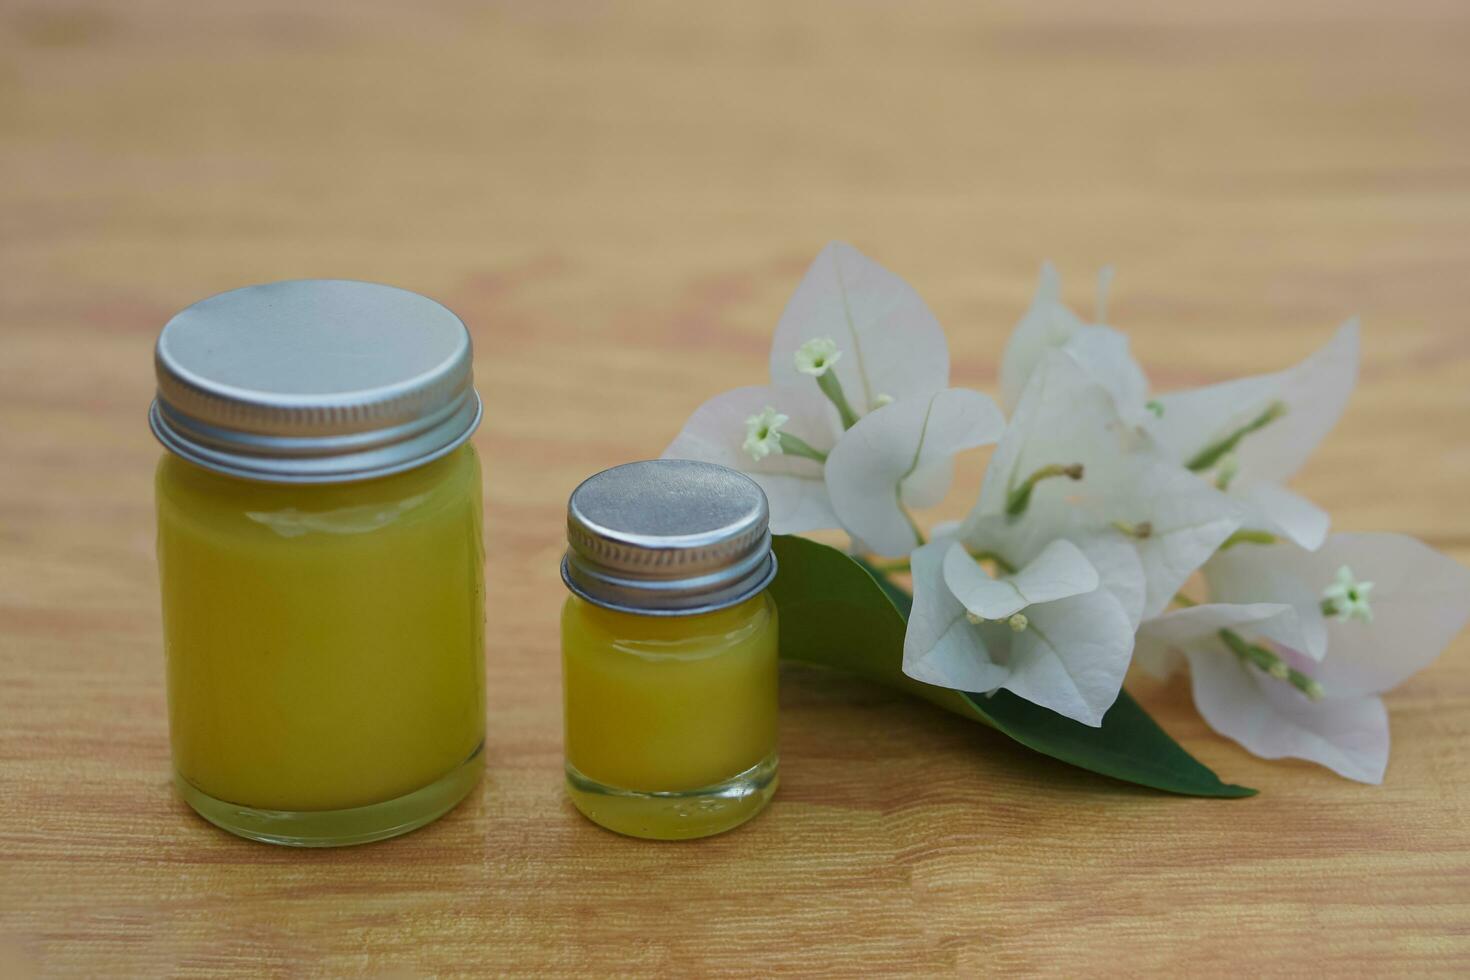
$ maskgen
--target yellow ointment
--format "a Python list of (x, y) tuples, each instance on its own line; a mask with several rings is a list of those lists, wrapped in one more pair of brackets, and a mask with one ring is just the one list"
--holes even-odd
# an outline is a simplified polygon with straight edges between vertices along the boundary
[(483, 739), (483, 598), (480, 469), (474, 449), (464, 445), (446, 457), (411, 471), (365, 482), (303, 487), (252, 482), (210, 472), (170, 455), (163, 458), (157, 472), (158, 527), (173, 758), (179, 779), (215, 800), (266, 811), (328, 811), (365, 807), (408, 795), (456, 772), (478, 753)]
[(407, 832), (442, 816), (474, 788), (484, 767), (484, 609), (481, 468), (468, 441), (483, 413), (473, 382), (471, 336), (456, 315), (434, 301), (394, 287), (346, 280), (297, 280), (239, 288), (204, 299), (173, 316), (160, 333), (154, 357), (158, 386), (148, 423), (167, 451), (156, 472), (157, 539), (174, 781), (181, 797), (207, 820), (243, 837), (296, 847), (365, 843)]
[(777, 731), (777, 626), (775, 605), (764, 592), (732, 608), (686, 617), (649, 617), (600, 608), (573, 596), (567, 600), (562, 617), (565, 738), (566, 760), (583, 775), (604, 784), (653, 792), (687, 791), (713, 785), (756, 766), (775, 752)]
[(778, 620), (775, 604), (765, 590), (775, 572), (764, 496), (753, 480), (723, 467), (681, 459), (631, 463), (596, 475), (577, 488), (568, 505), (568, 550), (562, 573), (573, 594), (563, 608), (561, 628), (567, 790), (575, 806), (595, 823), (627, 835), (660, 839), (699, 838), (733, 828), (762, 810), (777, 787)]

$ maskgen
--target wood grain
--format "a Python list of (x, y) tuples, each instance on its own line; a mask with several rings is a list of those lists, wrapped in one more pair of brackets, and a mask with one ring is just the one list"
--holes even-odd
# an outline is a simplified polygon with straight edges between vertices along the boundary
[[(1261, 788), (1259, 798), (1227, 803), (1165, 798), (1051, 764), (971, 725), (831, 675), (792, 669), (783, 676), (784, 787), (768, 814), (732, 835), (682, 847), (623, 840), (584, 823), (559, 795), (558, 561), (565, 494), (594, 469), (659, 452), (690, 410), (714, 391), (761, 380), (773, 322), (807, 261), (829, 237), (848, 238), (915, 283), (949, 329), (956, 382), (994, 391), (998, 353), (1045, 256), (1058, 260), (1075, 303), (1089, 309), (1095, 268), (1117, 264), (1113, 309), (1161, 389), (1276, 368), (1303, 357), (1353, 312), (1366, 321), (1363, 380), (1344, 420), (1295, 483), (1348, 529), (1400, 529), (1470, 559), (1470, 275), (1470, 7), (1453, 2), (1028, 5), (468, 3), (2, 3), (0, 16), (0, 973), (92, 976), (545, 973), (1326, 973), (1470, 973), (1470, 637), (1388, 699), (1396, 747), (1384, 787), (1360, 787), (1307, 764), (1261, 762), (1204, 729), (1181, 686), (1132, 685), (1169, 731), (1227, 778)], [(245, 283), (306, 275), (388, 280), (442, 298), (473, 326), (487, 422), (475, 438), (488, 466), (490, 770), (480, 793), (440, 823), (396, 842), (326, 853), (293, 853), (236, 840), (196, 820), (170, 792), (151, 511), (150, 344), (169, 313), (205, 295)], [(967, 462), (941, 515), (959, 513), (977, 486), (983, 456)]]

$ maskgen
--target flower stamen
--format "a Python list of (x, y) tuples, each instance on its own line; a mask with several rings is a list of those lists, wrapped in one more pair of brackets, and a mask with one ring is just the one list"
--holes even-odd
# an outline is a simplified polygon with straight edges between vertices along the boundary
[(1012, 490), (1008, 498), (1006, 509), (1007, 516), (1013, 519), (1022, 515), (1028, 507), (1035, 485), (1042, 480), (1057, 477), (1065, 477), (1078, 482), (1084, 477), (1084, 468), (1081, 463), (1067, 465), (1051, 464), (1037, 469), (1018, 487)]
[(1153, 524), (1149, 521), (1142, 521), (1135, 524), (1121, 520), (1115, 520), (1111, 522), (1112, 526), (1127, 536), (1142, 540), (1150, 538), (1153, 533)]
[(966, 549), (975, 562), (992, 562), (1002, 574), (1013, 575), (1017, 570), (1016, 566), (997, 553), (983, 550), (978, 551)]
[(1277, 654), (1261, 645), (1249, 643), (1231, 629), (1222, 629), (1218, 632), (1222, 640), (1243, 662), (1253, 665), (1271, 677), (1288, 682), (1309, 699), (1313, 701), (1321, 700), (1326, 693), (1318, 681), (1292, 667)]
[(858, 422), (858, 416), (848, 401), (833, 366), (843, 355), (832, 338), (815, 338), (804, 343), (794, 354), (796, 371), (814, 377), (819, 388), (837, 409), (844, 430), (849, 429)]
[(1195, 472), (1210, 470), (1227, 455), (1233, 452), (1241, 441), (1248, 435), (1257, 431), (1286, 414), (1288, 409), (1286, 403), (1278, 400), (1272, 402), (1255, 417), (1216, 442), (1208, 445), (1186, 463), (1188, 469)]
[(1276, 543), (1280, 540), (1277, 535), (1267, 531), (1248, 529), (1242, 529), (1234, 532), (1219, 546), (1218, 551), (1224, 551), (1238, 544), (1245, 543), (1267, 545)]
[(1215, 485), (1221, 492), (1226, 491), (1233, 480), (1239, 474), (1240, 465), (1238, 456), (1234, 452), (1226, 454), (1222, 457), (1216, 470)]

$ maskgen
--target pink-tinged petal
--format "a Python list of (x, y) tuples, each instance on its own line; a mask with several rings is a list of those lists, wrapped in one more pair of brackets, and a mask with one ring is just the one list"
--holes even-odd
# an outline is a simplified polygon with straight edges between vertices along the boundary
[(1317, 552), (1296, 551), (1288, 557), (1288, 568), (1319, 592), (1333, 581), (1339, 567), (1348, 566), (1359, 580), (1371, 581), (1372, 623), (1328, 617), (1327, 657), (1315, 675), (1331, 697), (1387, 692), (1432, 663), (1470, 620), (1470, 569), (1409, 536), (1384, 533), (1343, 533), (1330, 536)]
[(1014, 411), (1030, 378), (1048, 352), (1058, 349), (1068, 342), (1082, 326), (1082, 320), (1062, 303), (1060, 277), (1051, 262), (1045, 262), (1042, 268), (1037, 288), (1030, 307), (1015, 327), (1003, 353), (1000, 374), (1003, 403), (1007, 411)]
[(1345, 777), (1367, 783), (1381, 783), (1387, 762), (1389, 747), (1388, 715), (1377, 697), (1328, 698), (1312, 702), (1293, 687), (1241, 662), (1223, 643), (1202, 642), (1187, 648), (1195, 705), (1211, 728), (1234, 740), (1253, 753), (1267, 759), (1294, 757), (1316, 762)]
[(1134, 661), (1148, 673), (1161, 678), (1168, 676), (1181, 665), (1180, 655), (1185, 648), (1202, 640), (1215, 640), (1222, 629), (1230, 629), (1253, 634), (1268, 631), (1284, 636), (1300, 636), (1296, 612), (1291, 606), (1279, 603), (1260, 603), (1238, 604), (1209, 603), (1172, 610), (1144, 621), (1138, 630)]
[(983, 640), (981, 631), (967, 621), (964, 609), (945, 584), (942, 571), (943, 557), (952, 543), (945, 539), (937, 539), (913, 552), (911, 559), (914, 602), (909, 618), (903, 653), (903, 670), (905, 674), (924, 683), (969, 692), (986, 692), (996, 689), (1006, 678), (1008, 669), (996, 662)]
[(816, 388), (814, 379), (797, 371), (794, 361), (796, 350), (809, 340), (831, 337), (842, 354), (832, 367), (850, 404), (860, 416), (878, 406), (880, 394), (898, 400), (948, 387), (949, 355), (942, 327), (916, 291), (902, 279), (844, 242), (831, 242), (816, 257), (785, 308), (775, 332), (770, 363), (772, 383), (778, 387), (801, 386)]
[(819, 392), (754, 386), (734, 389), (716, 396), (697, 408), (678, 435), (662, 453), (663, 458), (686, 458), (721, 464), (747, 473), (764, 489), (769, 501), (773, 533), (793, 533), (841, 527), (828, 496), (822, 465), (814, 461), (775, 453), (756, 462), (742, 447), (746, 432), (746, 419), (770, 405), (791, 418), (783, 428), (819, 450), (826, 451), (836, 440), (827, 412), (829, 407)]
[(1036, 603), (1045, 603), (1096, 590), (1099, 584), (1098, 573), (1078, 547), (1067, 540), (1059, 539), (1050, 544), (1034, 559), (1014, 574), (997, 579), (991, 577), (970, 555), (962, 544), (954, 543), (944, 555), (943, 570), (945, 582), (966, 610), (981, 618), (993, 620), (1005, 618)]
[(1134, 632), (1123, 609), (1110, 592), (1099, 590), (1027, 608), (1028, 628), (1013, 635), (1009, 659), (1010, 675), (1002, 685), (1017, 695), (1081, 723), (1096, 727), (1118, 696), (1133, 651)]
[(1309, 550), (1316, 550), (1325, 539), (1330, 525), (1329, 515), (1307, 499), (1281, 486), (1270, 483), (1257, 483), (1243, 488), (1236, 495), (1247, 510), (1246, 526), (1280, 535)]
[(915, 534), (898, 502), (907, 478), (946, 462), (959, 452), (993, 442), (1005, 426), (995, 403), (983, 394), (963, 389), (949, 389), (918, 398), (903, 399), (866, 415), (841, 437), (826, 462), (826, 482), (833, 508), (843, 525), (880, 555), (905, 555), (916, 546)]
[(1255, 631), (1259, 635), (1297, 650), (1316, 661), (1322, 660), (1329, 650), (1327, 625), (1321, 611), (1321, 592), (1299, 566), (1300, 557), (1309, 554), (1290, 544), (1264, 545), (1239, 543), (1212, 558), (1203, 568), (1212, 602), (1233, 604), (1252, 603), (1286, 603), (1296, 611), (1296, 620), (1287, 627), (1274, 623), (1265, 624)]
[(1246, 378), (1158, 397), (1164, 413), (1150, 429), (1176, 460), (1183, 462), (1258, 417), (1273, 401), (1285, 404), (1286, 414), (1243, 438), (1235, 450), (1240, 466), (1231, 491), (1240, 491), (1257, 482), (1282, 483), (1297, 471), (1339, 418), (1356, 381), (1358, 361), (1358, 321), (1348, 320), (1326, 345), (1295, 367), (1277, 373)]

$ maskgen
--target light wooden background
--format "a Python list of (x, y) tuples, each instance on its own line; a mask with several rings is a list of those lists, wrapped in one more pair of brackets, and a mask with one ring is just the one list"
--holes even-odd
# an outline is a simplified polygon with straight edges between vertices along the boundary
[[(768, 814), (738, 832), (697, 844), (661, 845), (616, 838), (581, 820), (561, 798), (557, 621), (563, 500), (580, 477), (609, 464), (657, 454), (695, 404), (720, 389), (762, 380), (770, 330), (806, 263), (829, 237), (847, 238), (914, 282), (949, 329), (957, 382), (993, 391), (1002, 339), (1027, 302), (1040, 260), (1057, 259), (1076, 305), (1090, 310), (1094, 270), (1117, 264), (1113, 309), (1162, 389), (1277, 368), (1303, 357), (1352, 312), (1366, 321), (1363, 382), (1344, 420), (1297, 482), (1347, 529), (1401, 529), (1470, 560), (1470, 66), (1470, 10), (1462, 2), (1147, 4), (608, 4), (0, 1), (0, 973), (103, 975), (574, 973), (960, 972), (1460, 972), (1470, 971), (1470, 637), (1388, 699), (1396, 747), (1384, 787), (1360, 787), (1307, 764), (1260, 762), (1204, 729), (1181, 686), (1133, 685), (1167, 728), (1222, 775), (1263, 790), (1247, 802), (1204, 802), (1137, 791), (1050, 763), (941, 713), (832, 676), (792, 669), (783, 678), (784, 787)], [(487, 419), (475, 439), (488, 464), (490, 770), (481, 792), (431, 829), (385, 844), (318, 854), (271, 849), (213, 831), (170, 795), (151, 509), (150, 346), (170, 312), (217, 290), (299, 275), (385, 280), (443, 299), (473, 327)], [(980, 459), (969, 462), (944, 513), (958, 513), (978, 486)]]

